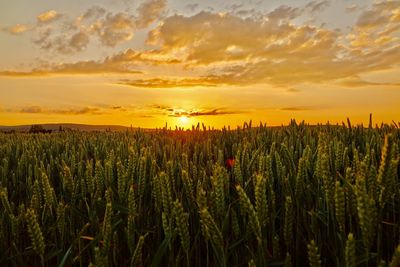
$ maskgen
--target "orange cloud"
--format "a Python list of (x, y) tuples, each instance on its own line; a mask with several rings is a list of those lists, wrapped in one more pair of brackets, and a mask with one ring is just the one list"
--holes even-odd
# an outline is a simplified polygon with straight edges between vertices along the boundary
[[(134, 31), (163, 17), (163, 22), (149, 32), (146, 43), (153, 46), (151, 50), (140, 51), (131, 49), (112, 55), (100, 61), (86, 61), (69, 64), (50, 65), (46, 68), (37, 68), (29, 73), (4, 72), (0, 74), (12, 76), (23, 75), (98, 73), (138, 73), (138, 69), (146, 71), (146, 76), (135, 79), (122, 79), (117, 83), (137, 87), (158, 88), (231, 85), (269, 84), (286, 88), (303, 83), (335, 83), (344, 86), (367, 85), (372, 87), (384, 84), (352, 79), (365, 72), (392, 68), (400, 62), (399, 41), (400, 22), (398, 18), (400, 13), (399, 1), (393, 1), (374, 3), (370, 8), (363, 11), (349, 33), (320, 26), (313, 26), (308, 23), (302, 24), (293, 22), (297, 17), (318, 12), (328, 5), (330, 1), (313, 1), (302, 7), (281, 6), (261, 16), (243, 17), (234, 13), (223, 13), (201, 12), (192, 16), (174, 15), (164, 18), (165, 1), (149, 0), (139, 7), (135, 16), (124, 13), (111, 14), (98, 7), (86, 11), (80, 18), (69, 39), (64, 39), (58, 43), (57, 39), (51, 39), (52, 30), (44, 31), (41, 39), (44, 47), (77, 51), (85, 49), (93, 35), (98, 36), (104, 46), (113, 46), (130, 38)], [(163, 64), (173, 64), (180, 73), (180, 78), (159, 75), (151, 71)], [(145, 20), (144, 14), (148, 14)]]
[(135, 28), (134, 18), (126, 13), (118, 13), (116, 14), (109, 14), (102, 20), (97, 22), (97, 24), (93, 25), (94, 30), (98, 35), (100, 40), (103, 45), (113, 47), (119, 43), (127, 41), (132, 39)]
[(71, 54), (85, 50), (90, 43), (92, 39), (97, 38), (101, 44), (107, 47), (113, 47), (121, 43), (127, 42), (132, 39), (136, 31), (147, 27), (152, 23), (160, 19), (166, 8), (166, 0), (147, 0), (138, 7), (135, 14), (127, 11), (112, 13), (114, 12), (108, 12), (103, 8), (98, 6), (94, 6), (85, 11), (84, 13), (72, 20), (67, 17), (64, 18), (60, 24), (52, 25), (52, 28), (47, 27), (48, 23), (59, 19), (62, 16), (54, 10), (51, 10), (37, 16), (38, 21), (36, 29), (37, 36), (35, 43), (45, 50), (51, 50), (63, 54)]
[(40, 23), (48, 23), (52, 21), (54, 21), (60, 18), (61, 16), (61, 14), (54, 10), (50, 10), (45, 12), (37, 16), (37, 21)]
[(397, 19), (398, 14), (400, 14), (400, 1), (397, 0), (393, 1), (383, 1), (374, 3), (371, 8), (363, 11), (358, 19), (351, 32), (347, 37), (350, 42), (352, 49), (360, 50), (370, 53), (374, 51), (378, 52), (384, 50), (398, 47), (399, 41), (398, 34), (400, 30), (400, 19)]
[(155, 88), (174, 88), (181, 87), (179, 88), (192, 87), (213, 87), (218, 85), (212, 78), (206, 77), (196, 78), (173, 79), (169, 78), (161, 79), (163, 78), (145, 79), (141, 79), (131, 80), (123, 79), (118, 82), (118, 84), (132, 86), (136, 87)]
[(15, 34), (15, 35), (23, 33), (29, 30), (29, 27), (27, 25), (23, 24), (16, 24), (14, 25), (9, 27), (5, 27), (4, 26), (3, 31), (7, 32), (11, 34)]
[(75, 63), (66, 63), (54, 65), (50, 65), (43, 68), (34, 69), (31, 71), (26, 72), (12, 71), (0, 71), (0, 76), (20, 77), (27, 76), (34, 76), (57, 75), (68, 75), (91, 74), (116, 74), (120, 73), (129, 74), (141, 74), (142, 72), (121, 64), (105, 63), (107, 60), (103, 61), (82, 61)]

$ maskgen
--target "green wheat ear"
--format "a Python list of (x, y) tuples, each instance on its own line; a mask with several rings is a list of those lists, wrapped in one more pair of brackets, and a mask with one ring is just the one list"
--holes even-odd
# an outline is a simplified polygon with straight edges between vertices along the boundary
[(294, 217), (294, 214), (292, 200), (289, 196), (287, 198), (286, 196), (285, 209), (284, 229), (284, 237), (287, 247), (290, 247), (291, 242), (292, 244), (293, 237), (292, 232), (293, 234)]
[(248, 213), (250, 226), (255, 234), (258, 241), (259, 242), (261, 242), (261, 238), (262, 236), (261, 231), (261, 227), (255, 209), (247, 195), (243, 189), (240, 185), (236, 185), (236, 191), (238, 192), (240, 203), (242, 210), (243, 214)]
[(10, 203), (8, 199), (8, 195), (7, 188), (0, 188), (0, 198), (3, 206), (6, 212), (10, 215), (12, 215), (13, 214), (12, 209)]
[(27, 223), (28, 231), (32, 244), (32, 246), (35, 252), (42, 257), (44, 256), (45, 249), (45, 245), (43, 235), (37, 220), (37, 217), (34, 210), (30, 208), (28, 208), (25, 214), (26, 221)]
[(141, 262), (142, 258), (142, 248), (144, 243), (145, 237), (143, 235), (139, 237), (139, 240), (137, 244), (133, 255), (131, 261), (131, 266), (139, 266)]
[(256, 264), (252, 258), (248, 263), (248, 267), (256, 267)]
[(342, 233), (344, 231), (345, 223), (345, 203), (346, 199), (345, 198), (345, 194), (343, 189), (339, 181), (336, 181), (335, 186), (335, 213), (339, 228)]
[(355, 241), (352, 233), (349, 233), (346, 243), (345, 252), (345, 266), (348, 267), (355, 267), (356, 265), (356, 252)]
[(314, 240), (311, 240), (309, 244), (307, 245), (308, 253), (308, 258), (310, 266), (311, 267), (319, 267), (321, 266), (321, 262), (320, 255), (318, 251), (318, 248)]
[(207, 209), (208, 208), (203, 208), (199, 210), (200, 219), (202, 232), (204, 237), (212, 242), (218, 250), (222, 253), (224, 250), (224, 240), (222, 234), (220, 230), (216, 224), (213, 218)]
[(178, 233), (180, 237), (182, 246), (184, 249), (186, 253), (188, 253), (190, 248), (190, 240), (189, 229), (188, 218), (184, 212), (182, 205), (179, 201), (180, 200), (176, 200), (174, 203), (174, 209), (176, 225), (178, 230)]
[(231, 222), (232, 230), (236, 238), (238, 238), (240, 233), (240, 228), (237, 215), (235, 211), (235, 210), (232, 209), (231, 212)]
[(257, 175), (256, 178), (255, 194), (256, 202), (256, 209), (259, 221), (262, 227), (266, 226), (268, 219), (268, 208), (266, 190), (266, 179), (265, 177), (261, 175)]
[(112, 205), (111, 203), (107, 203), (103, 222), (102, 231), (104, 246), (104, 251), (108, 251), (109, 247), (110, 249), (112, 234)]

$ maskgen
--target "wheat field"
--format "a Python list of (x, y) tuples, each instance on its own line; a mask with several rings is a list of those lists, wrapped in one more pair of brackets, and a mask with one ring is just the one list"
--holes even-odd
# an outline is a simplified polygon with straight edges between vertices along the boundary
[(0, 133), (0, 266), (291, 266), (400, 266), (400, 194), (399, 161), (400, 131), (394, 126), (384, 125), (366, 128), (360, 126), (342, 125), (310, 126), (292, 121), (288, 126), (269, 128), (264, 125), (253, 127), (248, 124), (236, 130), (170, 130), (111, 132), (84, 132), (72, 131), (48, 134)]

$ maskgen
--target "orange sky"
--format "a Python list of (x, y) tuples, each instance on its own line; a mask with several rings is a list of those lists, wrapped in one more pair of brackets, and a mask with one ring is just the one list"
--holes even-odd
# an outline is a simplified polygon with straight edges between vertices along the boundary
[(375, 123), (400, 121), (400, 1), (350, 1), (346, 0), (286, 1), (183, 1), (145, 0), (140, 2), (131, 0), (71, 1), (67, 4), (49, 0), (35, 2), (28, 0), (16, 0), (1, 4), (0, 15), (0, 125), (67, 122), (91, 124), (115, 124), (145, 127), (161, 127), (166, 124), (188, 127), (199, 122), (217, 127), (242, 125), (244, 121), (265, 122), (269, 125), (287, 124), (291, 118), (311, 123), (342, 122), (349, 116), (354, 123), (368, 123), (369, 114), (373, 113)]

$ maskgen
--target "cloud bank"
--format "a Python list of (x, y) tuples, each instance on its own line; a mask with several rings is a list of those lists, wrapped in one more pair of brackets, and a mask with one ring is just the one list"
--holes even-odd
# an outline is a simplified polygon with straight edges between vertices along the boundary
[[(367, 72), (399, 68), (400, 56), (400, 0), (376, 2), (369, 7), (361, 10), (358, 5), (349, 5), (343, 12), (361, 11), (354, 24), (347, 30), (332, 29), (323, 24), (315, 25), (309, 22), (298, 22), (299, 17), (317, 14), (329, 6), (330, 1), (312, 1), (300, 7), (294, 7), (283, 5), (262, 14), (251, 16), (240, 15), (241, 6), (237, 5), (228, 12), (201, 11), (192, 15), (173, 14), (168, 16), (166, 2), (162, 0), (147, 0), (138, 7), (134, 13), (128, 12), (111, 13), (101, 7), (96, 6), (88, 9), (70, 23), (65, 35), (58, 35), (50, 25), (57, 23), (64, 17), (54, 10), (38, 15), (38, 23), (43, 24), (36, 29), (39, 35), (35, 42), (43, 49), (69, 54), (85, 50), (95, 37), (102, 46), (113, 47), (133, 39), (136, 31), (153, 25), (147, 36), (145, 49), (128, 49), (96, 61), (83, 61), (72, 63), (51, 64), (45, 68), (39, 66), (30, 72), (2, 71), (0, 75), (6, 76), (58, 74), (97, 74), (102, 73), (125, 74), (143, 74), (143, 76), (119, 79), (116, 83), (134, 87), (160, 88), (183, 87), (208, 87), (226, 85), (238, 86), (245, 85), (266, 84), (288, 88), (298, 84), (311, 83), (315, 84), (328, 83), (346, 87), (369, 86), (399, 86), (392, 83), (378, 83), (361, 80), (361, 75)], [(180, 76), (160, 75), (152, 70), (172, 65), (179, 70)], [(199, 6), (187, 6), (193, 13)]]

